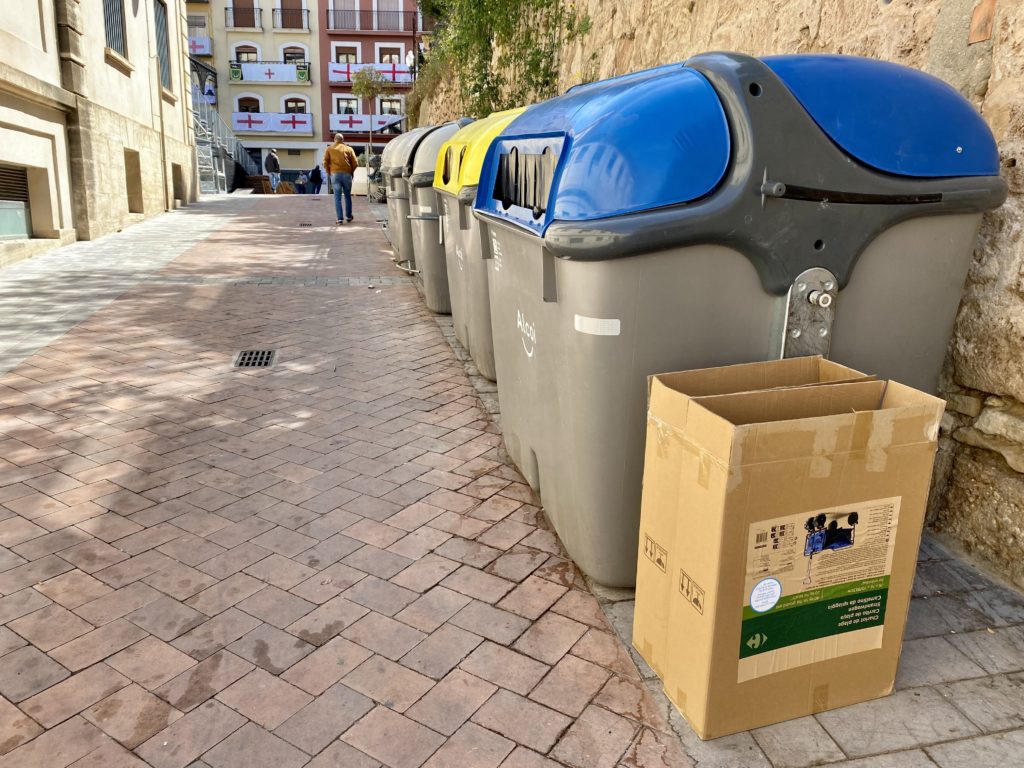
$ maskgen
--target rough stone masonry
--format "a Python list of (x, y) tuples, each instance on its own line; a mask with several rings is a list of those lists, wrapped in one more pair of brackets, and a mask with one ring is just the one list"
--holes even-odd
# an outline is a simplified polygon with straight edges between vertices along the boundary
[[(627, 3), (611, 0), (580, 0), (575, 8), (591, 20), (589, 32), (565, 46), (560, 57), (560, 91), (576, 84), (684, 59), (704, 51), (729, 50), (757, 55), (826, 52), (860, 55), (898, 62), (935, 74), (955, 86), (978, 107), (993, 131), (1000, 148), (1001, 171), (1011, 190), (1007, 203), (984, 218), (950, 349), (942, 389), (948, 401), (930, 515), (932, 526), (951, 535), (1018, 584), (1024, 587), (1024, 560), (1019, 554), (1024, 543), (1024, 208), (1024, 169), (1017, 164), (1024, 155), (1024, 4), (1016, 0), (767, 0), (751, 3), (744, 0), (637, 0)], [(448, 120), (463, 114), (456, 92), (443, 87), (423, 101), (421, 124)]]

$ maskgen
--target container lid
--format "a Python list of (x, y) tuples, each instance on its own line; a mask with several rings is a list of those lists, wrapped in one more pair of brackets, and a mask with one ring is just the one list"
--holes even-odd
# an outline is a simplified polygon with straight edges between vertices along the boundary
[(437, 126), (425, 126), (412, 129), (403, 134), (397, 141), (398, 143), (391, 158), (391, 164), (389, 167), (393, 173), (408, 166), (420, 138)]
[(415, 174), (426, 173), (434, 173), (439, 153), (444, 144), (456, 134), (464, 125), (472, 125), (467, 118), (463, 118), (459, 121), (452, 121), (433, 128), (422, 137), (415, 148), (411, 161), (411, 173)]
[(462, 128), (443, 145), (437, 157), (434, 181), (435, 188), (457, 195), (463, 187), (478, 185), (481, 170), (487, 151), (495, 137), (513, 120), (525, 111), (527, 106), (515, 109), (495, 112)]
[(587, 221), (675, 205), (699, 199), (713, 191), (723, 177), (730, 158), (730, 132), (718, 96), (703, 75), (678, 63), (576, 88), (563, 95), (532, 107), (514, 120), (491, 145), (482, 170), (475, 208), (542, 235), (552, 221)]
[(845, 152), (871, 168), (893, 174), (916, 177), (953, 177), (999, 175), (998, 151), (992, 133), (976, 109), (953, 87), (933, 76), (897, 64), (858, 57), (835, 55), (787, 55), (766, 57), (761, 59), (783, 82), (826, 135)]

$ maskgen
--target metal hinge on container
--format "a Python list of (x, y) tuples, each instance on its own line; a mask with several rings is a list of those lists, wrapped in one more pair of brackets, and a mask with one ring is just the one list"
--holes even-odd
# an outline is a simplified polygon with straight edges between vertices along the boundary
[(836, 277), (828, 270), (823, 268), (811, 268), (800, 274), (793, 283), (788, 294), (786, 317), (782, 348), (782, 358), (788, 358), (813, 355), (828, 356), (831, 340), (837, 289)]

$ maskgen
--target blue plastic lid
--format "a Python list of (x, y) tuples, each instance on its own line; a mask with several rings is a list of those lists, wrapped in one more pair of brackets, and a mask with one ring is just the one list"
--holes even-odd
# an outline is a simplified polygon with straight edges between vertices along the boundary
[(716, 92), (701, 74), (677, 63), (571, 89), (568, 93), (537, 105), (513, 121), (494, 141), (485, 160), (477, 193), (476, 208), (542, 235), (552, 221), (586, 221), (684, 203), (710, 194), (722, 179), (730, 158), (730, 137), (725, 115)]
[(959, 92), (938, 78), (898, 64), (857, 57), (836, 55), (789, 55), (765, 57), (761, 59), (785, 84), (818, 125), (842, 150), (861, 162), (883, 172), (911, 177), (953, 177), (999, 175), (997, 144), (983, 118)]

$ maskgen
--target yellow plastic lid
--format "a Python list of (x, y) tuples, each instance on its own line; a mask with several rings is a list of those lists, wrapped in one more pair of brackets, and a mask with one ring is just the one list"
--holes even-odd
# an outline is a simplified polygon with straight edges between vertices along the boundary
[(456, 195), (465, 187), (478, 185), (484, 158), (493, 140), (517, 117), (526, 111), (527, 107), (514, 109), (493, 113), (462, 128), (443, 145), (438, 154), (434, 178), (434, 188)]

